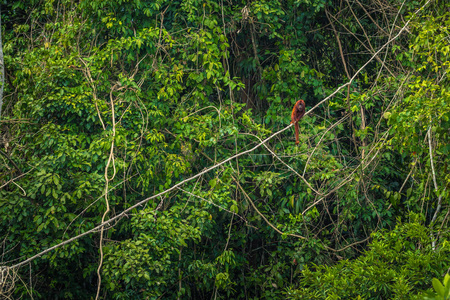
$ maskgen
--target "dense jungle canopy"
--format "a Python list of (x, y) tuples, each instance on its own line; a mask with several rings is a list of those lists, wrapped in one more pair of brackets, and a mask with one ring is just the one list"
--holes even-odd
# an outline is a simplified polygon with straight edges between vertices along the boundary
[[(450, 210), (450, 3), (445, 0), (1, 0), (0, 181), (0, 299), (423, 299), (426, 292), (442, 300), (450, 287), (450, 280), (439, 283), (450, 268), (449, 218)], [(301, 143), (295, 145), (294, 126), (290, 124), (292, 107), (300, 98), (306, 102), (306, 114), (299, 122)]]

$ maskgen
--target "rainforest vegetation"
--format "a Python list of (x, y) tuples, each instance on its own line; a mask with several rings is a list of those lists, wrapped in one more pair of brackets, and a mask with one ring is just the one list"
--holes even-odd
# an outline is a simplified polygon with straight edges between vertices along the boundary
[[(416, 299), (449, 297), (450, 241), (450, 6), (447, 0), (15, 0), (1, 0), (0, 84), (0, 299)], [(300, 144), (296, 145), (291, 113), (297, 100), (305, 101), (306, 112), (298, 123)]]

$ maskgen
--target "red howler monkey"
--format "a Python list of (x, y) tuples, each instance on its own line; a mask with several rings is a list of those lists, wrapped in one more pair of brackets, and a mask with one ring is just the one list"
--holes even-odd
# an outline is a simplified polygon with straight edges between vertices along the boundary
[(300, 100), (296, 102), (293, 108), (291, 116), (291, 124), (294, 123), (295, 127), (295, 131), (296, 145), (300, 144), (299, 143), (299, 130), (298, 121), (302, 118), (305, 113), (305, 102), (302, 100)]

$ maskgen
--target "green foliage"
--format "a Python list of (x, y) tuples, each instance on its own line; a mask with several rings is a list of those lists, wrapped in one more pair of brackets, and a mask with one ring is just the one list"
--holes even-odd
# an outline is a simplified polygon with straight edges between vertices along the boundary
[[(207, 299), (316, 298), (390, 298), (403, 299), (426, 292), (433, 277), (441, 278), (448, 265), (448, 250), (449, 159), (449, 18), (447, 7), (437, 0), (414, 17), (411, 13), (419, 9), (420, 1), (357, 1), (301, 0), (217, 1), (207, 0), (105, 1), (30, 0), (2, 2), (1, 19), (6, 71), (4, 104), (0, 132), (0, 232), (3, 261), (9, 266), (99, 225), (108, 203), (110, 210), (106, 220), (148, 197), (163, 191), (221, 161), (249, 149), (289, 124), (292, 105), (301, 97), (309, 110), (321, 104), (300, 121), (300, 145), (294, 146), (292, 130), (285, 131), (253, 151), (232, 160), (139, 207), (104, 229), (101, 297), (109, 299), (137, 299), (178, 298)], [(98, 235), (92, 233), (44, 255), (19, 269), (13, 297), (41, 299), (89, 299), (95, 297), (100, 244)], [(350, 78), (388, 40), (390, 45), (367, 65), (353, 82), (324, 103), (319, 102)], [(412, 20), (404, 34), (390, 42), (407, 20)]]
[(427, 296), (424, 297), (424, 299), (443, 300), (450, 299), (450, 275), (446, 273), (442, 284), (437, 278), (433, 278), (432, 280), (432, 284), (435, 291), (434, 295), (431, 291)]
[[(428, 198), (436, 196), (448, 199), (448, 190), (445, 184), (440, 184), (439, 188), (431, 195), (426, 192), (426, 178), (431, 170), (431, 160), (429, 155), (428, 136), (432, 137), (433, 156), (436, 180), (441, 183), (448, 183), (450, 179), (446, 168), (450, 162), (447, 155), (450, 149), (448, 132), (450, 116), (450, 110), (448, 105), (450, 94), (447, 87), (448, 79), (444, 74), (450, 65), (450, 55), (448, 43), (443, 43), (443, 38), (449, 35), (450, 14), (446, 13), (440, 16), (426, 15), (415, 23), (414, 29), (417, 35), (410, 46), (410, 51), (405, 53), (410, 56), (415, 66), (414, 75), (407, 79), (408, 88), (401, 103), (386, 114), (392, 132), (396, 132), (390, 142), (394, 149), (398, 150), (410, 163), (412, 167), (421, 170), (415, 177), (421, 179), (417, 187), (407, 191), (410, 205), (419, 205), (418, 200), (423, 199), (424, 195)], [(431, 131), (429, 136), (427, 131)]]
[[(410, 295), (416, 294), (419, 290), (425, 290), (433, 277), (446, 271), (449, 263), (450, 246), (446, 241), (437, 251), (433, 251), (427, 228), (416, 222), (399, 224), (391, 231), (382, 231), (372, 234), (373, 240), (363, 255), (354, 260), (342, 260), (334, 266), (315, 265), (305, 268), (302, 272), (301, 286), (305, 287), (297, 290), (287, 290), (288, 299), (410, 299)], [(433, 278), (433, 287), (437, 281)]]
[[(169, 287), (176, 284), (177, 279), (181, 280), (178, 276), (185, 276), (190, 273), (176, 273), (181, 268), (185, 271), (185, 267), (178, 258), (182, 253), (182, 249), (191, 244), (199, 242), (202, 233), (200, 227), (209, 226), (208, 213), (204, 211), (195, 211), (185, 219), (180, 218), (178, 214), (169, 211), (155, 217), (149, 210), (143, 210), (131, 219), (131, 225), (135, 236), (118, 244), (105, 247), (105, 266), (104, 273), (107, 279), (107, 287), (117, 298), (132, 297), (152, 298), (156, 297), (174, 295)], [(179, 291), (182, 295), (186, 293), (186, 289)]]

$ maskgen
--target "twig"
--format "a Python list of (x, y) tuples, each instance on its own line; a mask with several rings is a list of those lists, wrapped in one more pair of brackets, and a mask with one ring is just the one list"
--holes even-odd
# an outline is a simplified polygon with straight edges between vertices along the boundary
[[(192, 196), (198, 198), (203, 201), (208, 203), (221, 209), (229, 213), (233, 216), (235, 215), (245, 222), (247, 225), (248, 221), (244, 218), (240, 216), (240, 215), (233, 212), (224, 207), (221, 206), (200, 196), (186, 190), (181, 188), (178, 188), (179, 190)], [(254, 228), (256, 228), (255, 226)]]
[(82, 215), (94, 204), (105, 196), (105, 194), (110, 192), (130, 179), (138, 175), (136, 174), (135, 174), (131, 176), (118, 183), (110, 189), (109, 190), (104, 192), (95, 200), (82, 210), (66, 227), (66, 228), (62, 236), (64, 238), (65, 235), (67, 231), (71, 225), (76, 219)]
[(10, 161), (13, 165), (19, 172), (20, 175), (24, 174), (23, 173), (21, 170), (14, 161), (14, 160), (11, 159), (6, 153), (1, 150), (0, 149), (0, 154), (1, 154)]
[(302, 175), (304, 176), (308, 165), (310, 160), (318, 146), (319, 146), (321, 142), (325, 136), (327, 132), (328, 132), (333, 128), (341, 123), (347, 118), (348, 118), (349, 114), (348, 114), (342, 118), (337, 122), (331, 126), (325, 131), (312, 152), (309, 156), (306, 163), (304, 168), (303, 173)]
[[(237, 185), (240, 189), (243, 194), (248, 201), (255, 210), (269, 226), (273, 229), (278, 233), (282, 235), (285, 234), (267, 220), (267, 218), (259, 211), (254, 203), (246, 192), (240, 184), (238, 180), (233, 177), (234, 180)], [(307, 238), (304, 237), (296, 234), (288, 234), (290, 233), (286, 234), (286, 235), (295, 237), (306, 240)]]
[[(272, 155), (274, 157), (277, 159), (290, 170), (303, 180), (306, 185), (313, 191), (317, 194), (322, 196), (324, 195), (312, 187), (310, 183), (300, 174), (290, 166), (286, 163), (274, 152), (264, 143), (263, 145)], [(258, 136), (254, 135), (251, 136), (253, 136), (260, 140), (261, 142), (261, 140)]]
[[(395, 27), (395, 24), (398, 17), (399, 16), (404, 5), (407, 0), (404, 0), (401, 5), (395, 18), (390, 31), (389, 34), (389, 39), (392, 35), (392, 33)], [(386, 64), (382, 64), (382, 66), (381, 66), (376, 79), (375, 82), (377, 81), (381, 74), (382, 70), (385, 65)], [(385, 61), (387, 57), (388, 53), (388, 50), (386, 50), (383, 61)]]
[(328, 249), (335, 252), (339, 252), (343, 251), (348, 248), (356, 245), (359, 244), (363, 243), (367, 241), (371, 238), (369, 235), (368, 237), (360, 241), (356, 242), (355, 242), (344, 247), (340, 249), (333, 249), (328, 247), (327, 249)]
[[(267, 220), (267, 218), (259, 211), (254, 203), (249, 196), (245, 191), (240, 184), (238, 180), (236, 180), (233, 176), (233, 178), (235, 182), (241, 190), (245, 197), (250, 203), (251, 205), (255, 210), (271, 228), (281, 235), (285, 235), (295, 237), (301, 239), (307, 240), (307, 238), (296, 234), (286, 233), (284, 233)], [(324, 245), (323, 245), (325, 249), (330, 250), (334, 252), (340, 252), (348, 248), (361, 243), (366, 242), (369, 238), (370, 240), (370, 236), (365, 239), (348, 245), (340, 249), (334, 249), (328, 246)]]
[[(361, 166), (362, 170), (366, 169), (370, 164), (377, 156), (378, 152), (380, 151), (381, 147), (380, 148), (367, 163), (363, 160), (361, 162), (345, 179), (341, 181), (341, 182), (338, 186), (334, 188), (321, 198), (316, 201), (303, 211), (302, 214), (303, 215), (309, 210), (329, 196), (333, 193), (340, 189), (343, 186), (352, 180), (353, 180), (352, 175), (356, 172), (357, 172)], [(369, 152), (366, 157), (367, 159), (372, 152), (376, 147), (378, 145), (375, 145)], [(384, 138), (389, 132), (389, 130), (387, 130), (384, 135), (381, 139), (385, 139)], [(383, 140), (382, 145), (385, 143)]]
[(396, 35), (387, 41), (378, 51), (374, 53), (370, 59), (361, 67), (355, 73), (351, 79), (346, 83), (342, 85), (331, 94), (327, 97), (322, 100), (306, 113), (304, 114), (306, 115), (315, 109), (326, 101), (333, 97), (336, 94), (342, 89), (347, 86), (350, 85), (353, 81), (359, 74), (371, 61), (377, 57), (377, 55), (393, 41), (397, 39), (406, 29), (409, 24), (412, 20), (414, 16), (426, 6), (429, 5), (427, 4), (433, 0), (428, 0), (422, 7), (415, 11), (411, 18), (405, 24), (399, 31)]
[(11, 179), (2, 185), (0, 186), (0, 190), (1, 189), (10, 183), (13, 182), (18, 179), (26, 175), (35, 169), (35, 167), (33, 167), (33, 168), (26, 172), (27, 173), (22, 173), (22, 174), (12, 179)]

